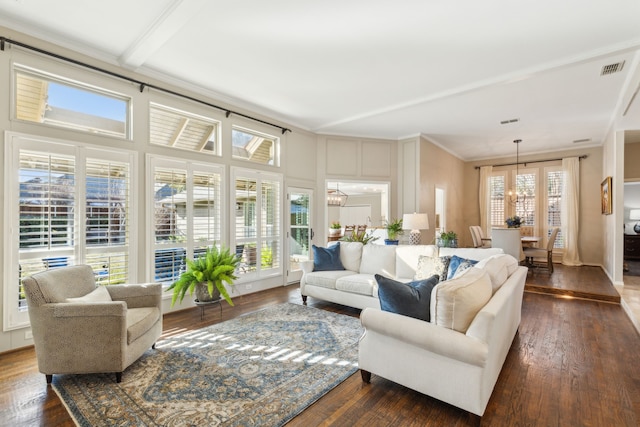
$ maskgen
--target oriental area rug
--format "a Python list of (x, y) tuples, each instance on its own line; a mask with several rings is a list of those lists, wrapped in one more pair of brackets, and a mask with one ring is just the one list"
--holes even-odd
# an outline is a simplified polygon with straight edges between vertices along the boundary
[(268, 308), (198, 330), (189, 331), (158, 342), (155, 350), (150, 349), (124, 372), (121, 383), (116, 383), (114, 374), (76, 375), (53, 375), (54, 388), (69, 411), (78, 426), (279, 426), (290, 420), (357, 370), (357, 342), (363, 331), (359, 319), (305, 306), (287, 303)]

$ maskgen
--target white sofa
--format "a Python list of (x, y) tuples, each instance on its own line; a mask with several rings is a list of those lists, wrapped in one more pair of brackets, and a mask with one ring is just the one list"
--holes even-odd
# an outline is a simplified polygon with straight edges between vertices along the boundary
[(365, 331), (359, 343), (359, 365), (364, 383), (369, 381), (372, 373), (463, 409), (481, 417), (484, 412), (521, 320), (521, 308), (527, 268), (519, 266), (515, 258), (507, 254), (493, 256), (468, 269), (461, 277), (438, 283), (432, 290), (429, 322), (381, 310), (368, 308), (363, 310), (360, 318)]
[(362, 309), (369, 307), (380, 309), (380, 303), (378, 299), (378, 288), (374, 275), (379, 274), (401, 282), (408, 282), (414, 279), (420, 256), (437, 256), (456, 255), (460, 257), (476, 260), (480, 260), (496, 254), (502, 254), (504, 250), (497, 248), (439, 248), (434, 245), (364, 245), (358, 242), (340, 242), (340, 259), (345, 270), (313, 271), (314, 261), (306, 261), (302, 263), (303, 275), (300, 282), (300, 288), (303, 301), (305, 304), (308, 296), (344, 305)]

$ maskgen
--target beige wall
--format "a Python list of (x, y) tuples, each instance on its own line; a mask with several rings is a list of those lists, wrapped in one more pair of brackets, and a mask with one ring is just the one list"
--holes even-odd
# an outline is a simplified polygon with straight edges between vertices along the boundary
[[(580, 161), (580, 188), (579, 251), (582, 262), (586, 264), (602, 265), (603, 261), (602, 247), (603, 235), (601, 222), (600, 199), (600, 184), (602, 180), (602, 148), (597, 147), (525, 156), (520, 156), (520, 162), (587, 155), (587, 158)], [(479, 203), (478, 199), (479, 183), (479, 171), (474, 167), (479, 166), (515, 162), (515, 157), (511, 158), (488, 159), (480, 161), (464, 163), (464, 213), (463, 217), (465, 233), (462, 243), (469, 246), (472, 242), (468, 230), (469, 225), (476, 225), (480, 223)], [(500, 169), (513, 170), (515, 166)], [(557, 161), (548, 163), (548, 165), (561, 163)], [(535, 166), (545, 166), (544, 162)]]
[(625, 181), (640, 181), (640, 142), (636, 143), (628, 143), (624, 145), (624, 177)]
[(465, 183), (464, 176), (465, 166), (463, 161), (425, 138), (421, 136), (419, 148), (420, 152), (419, 187), (418, 191), (419, 197), (419, 211), (428, 213), (430, 229), (422, 232), (421, 243), (425, 244), (434, 242), (435, 232), (435, 187), (445, 189), (445, 203), (446, 231), (454, 231), (458, 234), (459, 238), (463, 238), (465, 234), (464, 230), (469, 228), (465, 222), (466, 201), (464, 197), (464, 187)]

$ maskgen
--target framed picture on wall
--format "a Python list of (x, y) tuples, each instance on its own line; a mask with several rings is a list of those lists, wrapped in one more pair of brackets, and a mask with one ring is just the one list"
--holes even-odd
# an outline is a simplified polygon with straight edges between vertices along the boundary
[(608, 215), (612, 213), (612, 177), (607, 177), (601, 184), (601, 198), (602, 214)]

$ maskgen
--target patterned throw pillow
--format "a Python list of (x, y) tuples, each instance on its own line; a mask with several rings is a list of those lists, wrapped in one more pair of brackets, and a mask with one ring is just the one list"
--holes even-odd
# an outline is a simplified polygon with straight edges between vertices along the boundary
[(460, 275), (467, 269), (475, 265), (479, 261), (459, 257), (455, 255), (453, 255), (450, 260), (447, 275), (447, 280), (449, 280)]
[(420, 256), (418, 260), (418, 264), (414, 279), (415, 280), (422, 280), (427, 279), (434, 275), (438, 275), (440, 281), (447, 280), (448, 269), (451, 257), (447, 256), (438, 257), (436, 256)]

